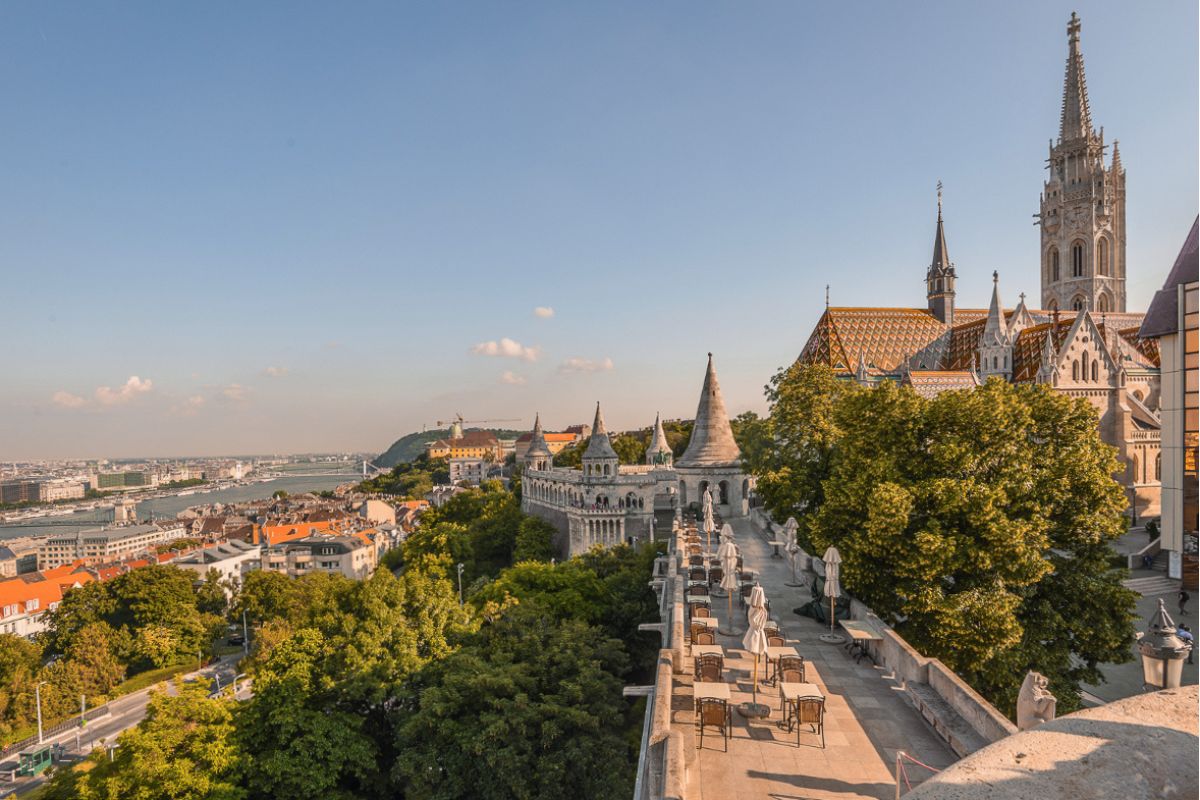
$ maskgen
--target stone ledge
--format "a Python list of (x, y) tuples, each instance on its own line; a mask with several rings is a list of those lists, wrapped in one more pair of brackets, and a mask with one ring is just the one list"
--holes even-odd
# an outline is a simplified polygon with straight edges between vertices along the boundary
[(906, 687), (908, 696), (921, 715), (933, 729), (960, 757), (964, 757), (990, 744), (931, 687), (926, 683), (909, 682)]

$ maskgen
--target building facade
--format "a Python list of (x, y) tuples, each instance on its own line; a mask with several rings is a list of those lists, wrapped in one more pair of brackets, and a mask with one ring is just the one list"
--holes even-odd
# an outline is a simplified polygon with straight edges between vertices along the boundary
[(1144, 314), (1125, 311), (1124, 170), (1115, 151), (1110, 167), (1103, 164), (1104, 141), (1092, 128), (1079, 41), (1080, 20), (1073, 14), (1068, 29), (1069, 48), (1059, 140), (1051, 149), (1050, 176), (1042, 189), (1041, 212), (1043, 310), (1028, 308), (1023, 293), (1014, 309), (1004, 309), (998, 273), (993, 272), (993, 289), (988, 309), (956, 307), (956, 267), (949, 258), (940, 187), (933, 253), (926, 275), (926, 308), (827, 307), (799, 356), (801, 363), (822, 363), (866, 386), (887, 379), (907, 384), (926, 397), (951, 389), (969, 389), (993, 377), (1016, 383), (1044, 383), (1069, 396), (1085, 398), (1097, 411), (1101, 439), (1116, 448), (1123, 467), (1119, 476), (1136, 519), (1160, 513), (1160, 372), (1158, 343), (1138, 335)]
[(1183, 577), (1184, 555), (1191, 556), (1194, 562), (1197, 549), (1197, 524), (1199, 515), (1197, 453), (1200, 443), (1200, 310), (1200, 286), (1197, 275), (1200, 268), (1200, 219), (1194, 224), (1162, 288), (1153, 299), (1140, 329), (1140, 337), (1157, 342), (1160, 355), (1161, 373), (1160, 407), (1161, 411), (1161, 453), (1155, 464), (1155, 473), (1161, 472), (1161, 504), (1160, 545), (1168, 554), (1168, 575), (1177, 579)]
[(151, 551), (158, 545), (188, 536), (188, 527), (182, 523), (173, 521), (168, 525), (142, 524), (107, 529), (83, 531), (52, 536), (45, 539), (38, 549), (38, 570), (45, 570), (82, 560), (85, 564), (99, 564), (123, 559), (130, 556)]
[(261, 548), (239, 540), (231, 540), (186, 555), (174, 561), (174, 565), (196, 573), (198, 580), (206, 580), (211, 571), (215, 570), (227, 595), (242, 583), (246, 574), (260, 567), (261, 561)]
[(320, 571), (343, 575), (351, 579), (360, 580), (367, 578), (374, 572), (377, 562), (377, 549), (372, 544), (358, 537), (317, 535), (287, 542), (269, 548), (264, 568), (283, 573), (293, 578)]
[(522, 510), (550, 522), (559, 530), (554, 547), (566, 558), (599, 546), (605, 547), (651, 539), (656, 525), (670, 526), (670, 519), (691, 503), (698, 503), (705, 489), (712, 485), (715, 497), (719, 490), (726, 504), (720, 508), (725, 517), (746, 514), (744, 499), (749, 487), (740, 467), (740, 453), (735, 445), (710, 354), (692, 439), (684, 456), (675, 464), (660, 419), (656, 420), (643, 465), (621, 465), (612, 445), (598, 402), (590, 435), (579, 469), (555, 467), (538, 414), (529, 446), (523, 457)]

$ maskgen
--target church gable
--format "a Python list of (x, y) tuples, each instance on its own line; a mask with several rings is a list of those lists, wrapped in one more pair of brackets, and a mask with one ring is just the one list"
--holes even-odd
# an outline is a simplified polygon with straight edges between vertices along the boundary
[(1059, 368), (1058, 387), (1068, 389), (1084, 389), (1107, 388), (1118, 385), (1118, 367), (1108, 350), (1102, 330), (1097, 326), (1089, 313), (1085, 312), (1077, 316), (1059, 351)]

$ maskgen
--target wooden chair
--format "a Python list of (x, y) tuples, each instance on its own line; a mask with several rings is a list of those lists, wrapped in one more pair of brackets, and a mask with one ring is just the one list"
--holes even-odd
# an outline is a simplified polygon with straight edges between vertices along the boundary
[(723, 578), (724, 573), (722, 567), (710, 567), (707, 578), (711, 584), (719, 584)]
[[(701, 556), (703, 549), (701, 544), (697, 543), (692, 543), (687, 545), (687, 551), (689, 556), (692, 557)], [(702, 556), (700, 563), (703, 563)]]
[[(782, 656), (776, 663), (775, 679), (777, 683), (806, 683), (804, 662), (803, 658), (799, 656)], [(784, 709), (784, 700), (781, 693), (780, 709)]]
[(729, 705), (724, 699), (714, 698), (700, 698), (697, 702), (696, 724), (699, 737), (698, 749), (702, 748), (705, 729), (709, 727), (714, 727), (720, 730), (725, 750), (728, 751), (728, 741), (731, 736), (732, 730), (731, 717)]
[(705, 645), (709, 645), (716, 644), (715, 639), (715, 634), (709, 627), (701, 626), (702, 630), (693, 629), (692, 638), (692, 644)]
[(782, 647), (786, 645), (786, 640), (778, 630), (773, 631), (775, 632), (766, 632), (768, 647)]
[(685, 591), (685, 595), (690, 596), (709, 596), (709, 588), (705, 585), (696, 584), (688, 587)]
[(701, 633), (708, 632), (708, 625), (693, 621), (689, 624), (689, 634), (691, 642), (694, 644), (698, 643), (697, 638)]
[(824, 709), (824, 697), (802, 697), (797, 699), (795, 706), (795, 717), (797, 736), (797, 746), (800, 747), (800, 725), (810, 725), (814, 733), (819, 734), (821, 742), (821, 749), (825, 748), (823, 723)]
[(722, 681), (723, 665), (723, 656), (710, 653), (695, 657), (695, 665), (694, 680), (700, 682), (718, 682)]
[(689, 568), (696, 567), (703, 569), (704, 565), (703, 555), (695, 554), (689, 556), (688, 565), (689, 563)]
[(712, 618), (711, 610), (708, 605), (700, 602), (689, 603), (689, 611), (691, 618)]
[(698, 580), (702, 581), (708, 579), (707, 575), (703, 567), (690, 567), (688, 571), (688, 580)]

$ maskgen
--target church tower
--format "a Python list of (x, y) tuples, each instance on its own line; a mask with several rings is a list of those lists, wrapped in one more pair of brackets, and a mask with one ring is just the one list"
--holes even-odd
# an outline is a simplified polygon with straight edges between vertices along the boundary
[(993, 291), (988, 314), (978, 350), (980, 365), (979, 373), (983, 381), (994, 375), (998, 375), (1009, 381), (1012, 376), (1013, 337), (1008, 328), (999, 295), (998, 284), (998, 272), (993, 272)]
[(932, 315), (949, 327), (954, 325), (955, 282), (956, 276), (954, 266), (948, 256), (942, 217), (942, 183), (938, 181), (938, 211), (933, 256), (926, 276), (928, 309)]
[(1125, 173), (1121, 165), (1117, 142), (1113, 143), (1111, 166), (1106, 167), (1103, 130), (1098, 134), (1092, 126), (1080, 41), (1080, 19), (1073, 12), (1067, 29), (1069, 42), (1058, 143), (1051, 142), (1048, 164), (1050, 174), (1043, 187), (1040, 206), (1042, 307), (1049, 310), (1126, 311)]

